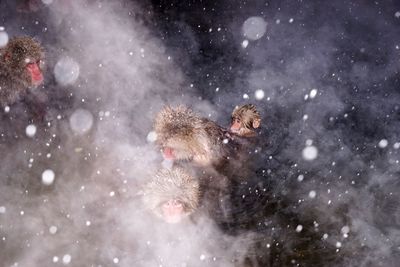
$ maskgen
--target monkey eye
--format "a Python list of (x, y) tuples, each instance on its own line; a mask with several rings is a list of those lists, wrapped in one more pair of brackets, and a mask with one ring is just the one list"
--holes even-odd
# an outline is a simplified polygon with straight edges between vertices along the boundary
[(240, 123), (240, 119), (235, 117), (233, 117), (232, 120), (232, 122)]

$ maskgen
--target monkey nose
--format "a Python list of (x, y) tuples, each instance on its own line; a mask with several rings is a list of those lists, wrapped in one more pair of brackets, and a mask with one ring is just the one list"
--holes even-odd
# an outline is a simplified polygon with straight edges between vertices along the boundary
[(165, 149), (164, 147), (163, 154), (163, 155), (165, 159), (174, 159), (173, 150), (171, 148), (167, 147)]

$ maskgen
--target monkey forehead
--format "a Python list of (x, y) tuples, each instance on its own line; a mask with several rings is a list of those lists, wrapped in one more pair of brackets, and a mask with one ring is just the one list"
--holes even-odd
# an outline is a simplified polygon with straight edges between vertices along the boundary
[(161, 127), (165, 127), (167, 125), (171, 125), (174, 127), (178, 127), (188, 125), (192, 125), (199, 120), (198, 116), (197, 116), (188, 108), (184, 106), (179, 106), (174, 108), (172, 107), (167, 106), (157, 114), (155, 121), (155, 126)]
[(9, 41), (8, 45), (8, 49), (10, 49), (15, 56), (20, 57), (31, 57), (35, 59), (39, 59), (43, 57), (44, 53), (43, 49), (39, 42), (34, 39), (30, 37), (14, 37)]

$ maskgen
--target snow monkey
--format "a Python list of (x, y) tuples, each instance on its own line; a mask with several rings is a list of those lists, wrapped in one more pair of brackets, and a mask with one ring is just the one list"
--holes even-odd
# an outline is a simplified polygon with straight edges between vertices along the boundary
[(172, 169), (162, 169), (156, 173), (152, 179), (145, 185), (143, 199), (145, 206), (157, 216), (161, 218), (168, 223), (178, 223), (189, 216), (194, 219), (201, 214), (206, 214), (220, 222), (224, 221), (228, 217), (226, 212), (230, 210), (230, 200), (229, 202), (231, 184), (228, 178), (210, 169), (204, 171), (200, 168), (194, 167), (192, 168), (173, 167)]
[(161, 149), (165, 159), (172, 160), (183, 160), (192, 161), (202, 166), (217, 165), (230, 157), (235, 155), (234, 151), (238, 148), (238, 144), (231, 136), (227, 130), (221, 127), (214, 122), (205, 118), (201, 118), (188, 108), (184, 106), (172, 107), (167, 106), (157, 114), (154, 125), (154, 129), (157, 135), (157, 143)]
[(194, 212), (199, 207), (200, 191), (200, 187), (199, 180), (193, 177), (181, 168), (175, 167), (170, 170), (168, 169), (162, 169), (156, 173), (153, 179), (145, 186), (143, 199), (145, 206), (151, 210), (156, 215), (160, 217), (168, 223), (177, 223)]
[(234, 133), (240, 136), (246, 137), (250, 137), (255, 135), (255, 129), (259, 128), (261, 121), (261, 117), (255, 106), (251, 104), (245, 104), (247, 105), (237, 106), (233, 111), (231, 117), (231, 123), (230, 130)]
[(15, 37), (10, 40), (6, 46), (0, 49), (0, 106), (10, 105), (17, 101), (19, 97), (23, 96), (27, 88), (34, 88), (40, 85), (43, 81), (43, 73), (42, 73), (44, 62), (44, 52), (42, 47), (39, 42), (30, 37)]

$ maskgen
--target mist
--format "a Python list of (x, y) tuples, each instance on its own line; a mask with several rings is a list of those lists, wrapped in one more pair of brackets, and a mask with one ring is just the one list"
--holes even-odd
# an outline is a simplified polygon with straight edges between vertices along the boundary
[[(37, 10), (21, 11), (20, 1), (0, 1), (0, 26), (9, 37), (24, 35), (33, 36), (43, 44), (46, 54), (45, 85), (31, 90), (26, 98), (0, 111), (0, 258), (1, 266), (327, 266), (396, 266), (400, 260), (399, 166), (399, 107), (400, 5), (394, 1), (365, 3), (288, 1), (226, 1), (190, 3), (185, 1), (37, 1)], [(178, 224), (166, 224), (144, 208), (142, 202), (142, 186), (160, 166), (162, 157), (149, 136), (155, 115), (165, 105), (183, 104), (224, 126), (228, 126), (232, 109), (243, 103), (254, 103), (262, 114), (262, 126), (254, 153), (255, 174), (235, 189), (232, 198), (235, 204), (231, 224), (222, 226), (206, 213)], [(39, 111), (29, 105), (34, 100), (45, 104), (45, 122), (36, 121), (28, 114)]]

